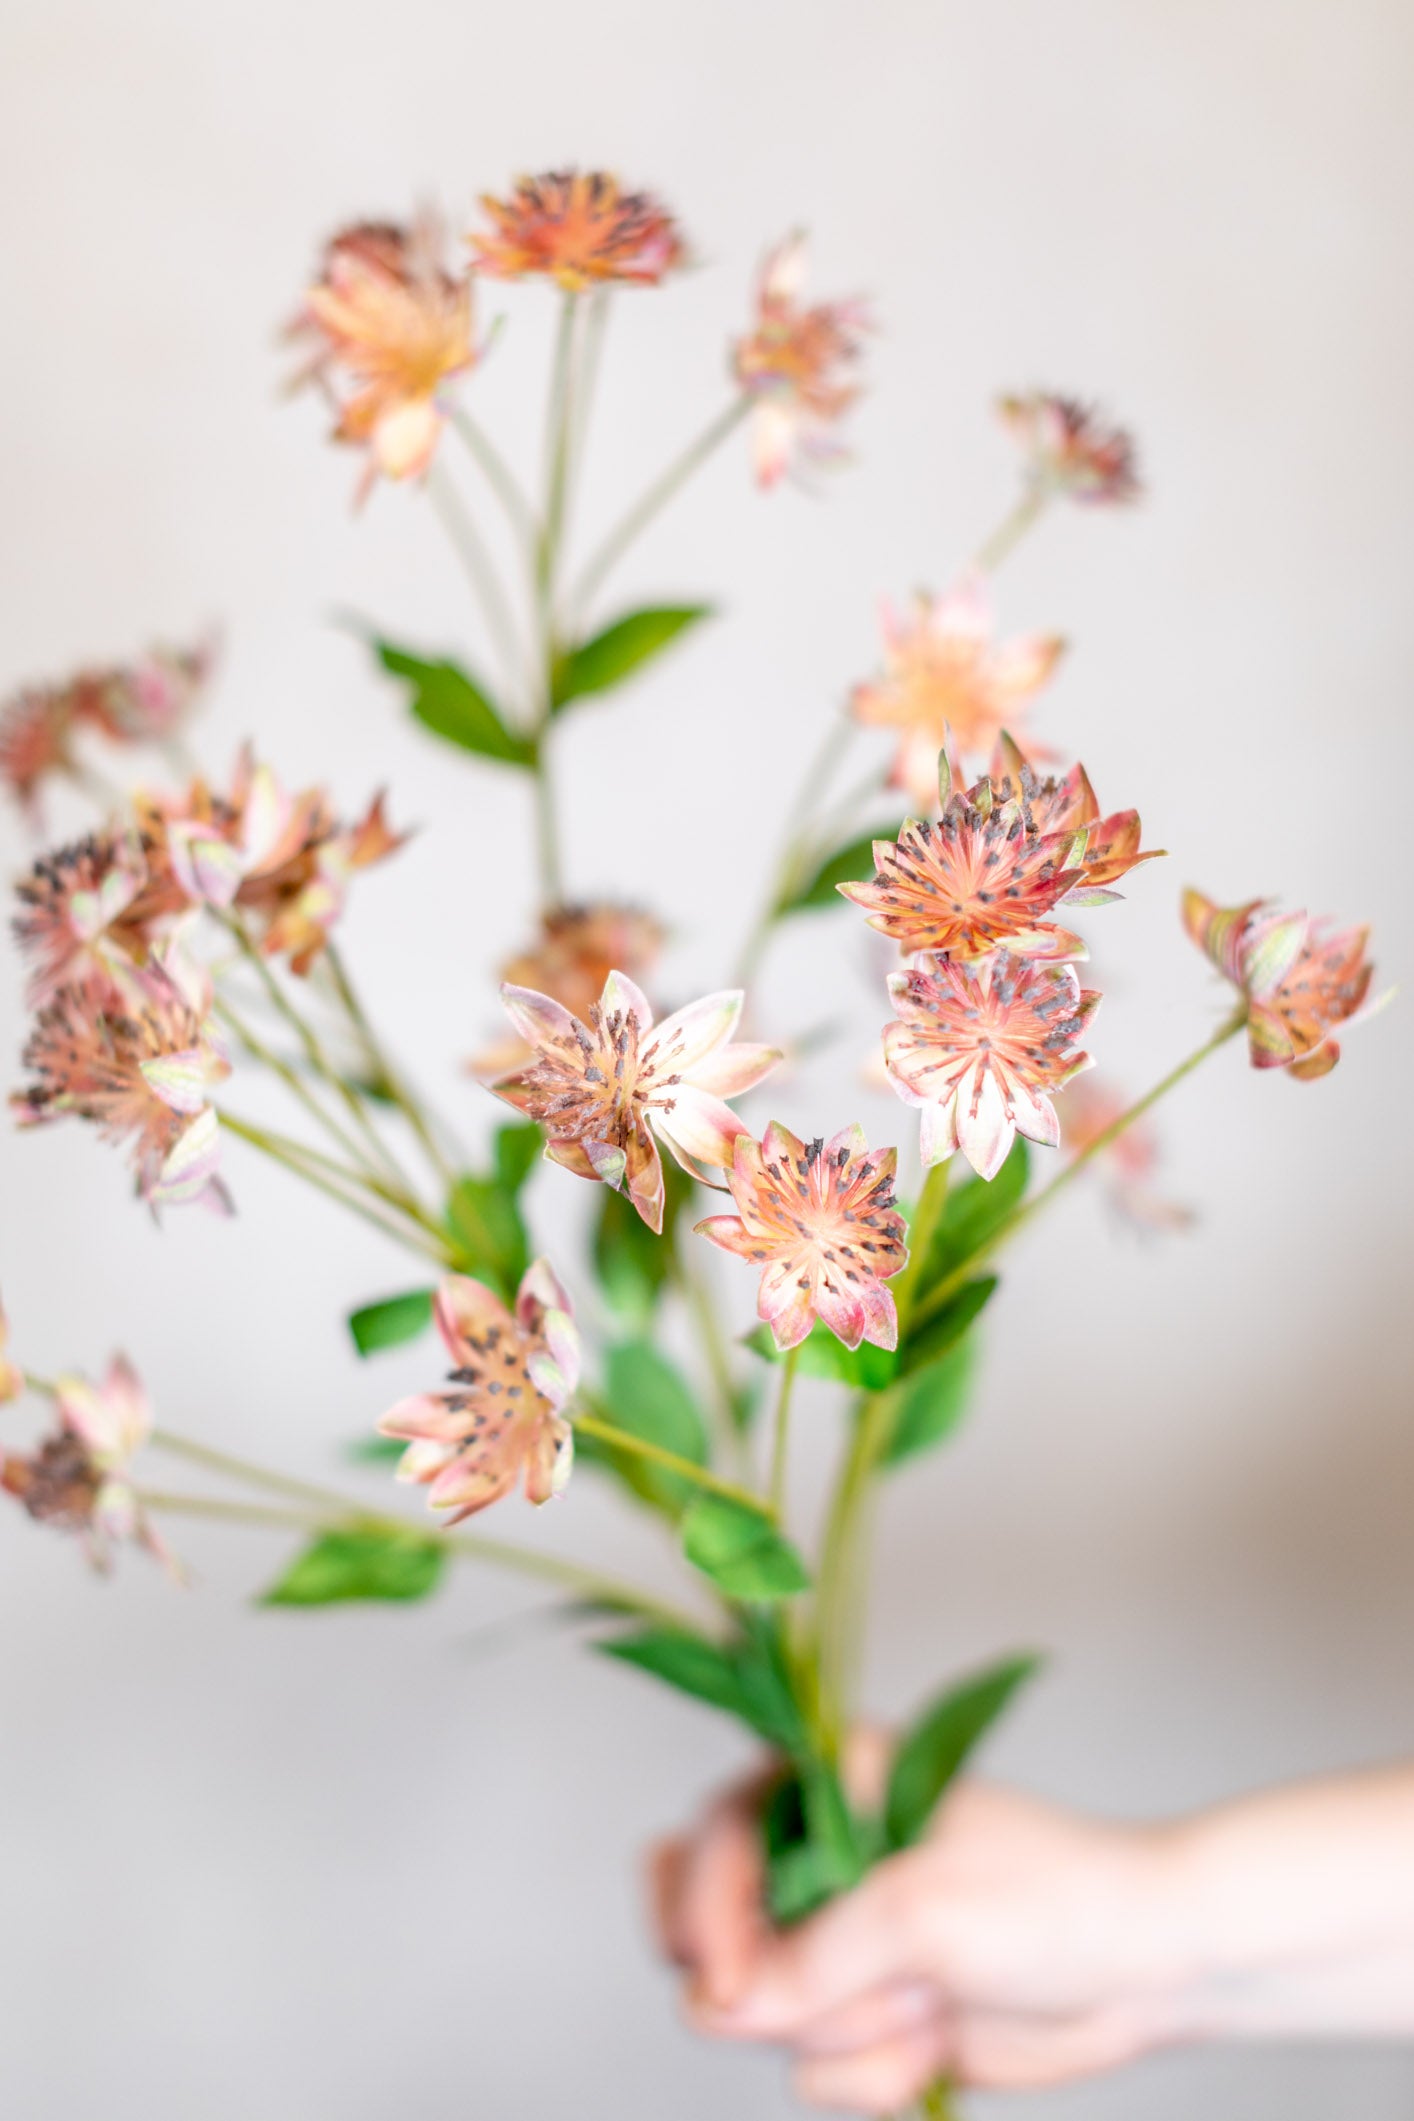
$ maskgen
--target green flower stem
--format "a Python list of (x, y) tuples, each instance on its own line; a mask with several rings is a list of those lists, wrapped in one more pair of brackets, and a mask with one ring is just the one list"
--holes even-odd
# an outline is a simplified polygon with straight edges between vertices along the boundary
[(852, 1662), (863, 1623), (863, 1598), (857, 1582), (861, 1519), (880, 1454), (886, 1441), (887, 1401), (882, 1393), (858, 1398), (852, 1410), (850, 1439), (832, 1498), (822, 1546), (815, 1605), (816, 1660), (818, 1665), (822, 1725), (831, 1748), (837, 1751), (847, 1725)]
[(729, 1351), (711, 1292), (694, 1248), (682, 1241), (681, 1231), (669, 1270), (686, 1303), (694, 1324), (711, 1381), (716, 1414), (723, 1443), (739, 1450), (742, 1441), (736, 1413), (736, 1398)]
[(25, 1368), (20, 1373), (27, 1389), (44, 1397), (53, 1399), (57, 1394), (57, 1387), (55, 1383), (41, 1377)]
[(536, 589), (543, 630), (548, 637), (553, 631), (552, 620), (555, 586), (568, 505), (572, 434), (575, 416), (575, 357), (580, 300), (576, 292), (567, 290), (562, 296), (554, 356), (546, 428), (545, 503), (536, 558)]
[(778, 1523), (782, 1518), (786, 1504), (790, 1417), (795, 1379), (799, 1360), (799, 1347), (795, 1346), (786, 1353), (782, 1366), (774, 1419), (771, 1471), (769, 1491), (771, 1512)]
[(759, 1515), (773, 1515), (758, 1496), (737, 1484), (724, 1480), (694, 1461), (624, 1430), (604, 1415), (585, 1411), (582, 1402), (570, 1416), (575, 1429), (622, 1453), (641, 1458), (708, 1492), (715, 1494)]
[(226, 998), (218, 996), (215, 1003), (216, 1013), (250, 1057), (275, 1075), (361, 1172), (398, 1181), (402, 1176), (385, 1152), (372, 1161), (368, 1150), (341, 1127), (326, 1110), (294, 1068), (271, 1048), (248, 1026)]
[[(336, 993), (381, 1088), (404, 1116), (442, 1183), (450, 1186), (456, 1171), (440, 1144), (430, 1120), (418, 1097), (411, 1091), (387, 1054), (359, 997), (340, 951), (330, 942), (324, 954)], [(457, 1162), (466, 1161), (457, 1150)]]
[(525, 664), (512, 616), (493, 561), (471, 513), (465, 505), (444, 464), (434, 460), (427, 477), (427, 486), (435, 509), (476, 595), (502, 667), (502, 676), (514, 692), (518, 690)]
[(1011, 554), (1043, 515), (1056, 491), (1052, 483), (1044, 479), (1034, 479), (1027, 484), (1020, 499), (977, 549), (972, 560), (973, 568), (989, 573), (996, 571)]
[(570, 609), (577, 615), (585, 611), (615, 566), (653, 519), (675, 496), (745, 418), (752, 402), (744, 393), (733, 400), (659, 476), (617, 522), (582, 571), (570, 596)]
[(528, 554), (533, 550), (539, 531), (534, 510), (511, 470), (482, 427), (461, 404), (449, 407), (448, 419), (500, 502), (512, 529)]
[(915, 1312), (914, 1323), (921, 1325), (942, 1308), (964, 1280), (970, 1279), (979, 1265), (1055, 1199), (1092, 1161), (1193, 1071), (1243, 1029), (1247, 1021), (1248, 1005), (1245, 999), (1218, 1030), (1092, 1140), (1056, 1176), (1000, 1222), (985, 1246), (927, 1291)]
[(902, 1333), (908, 1328), (917, 1296), (917, 1287), (945, 1209), (950, 1169), (949, 1161), (942, 1161), (927, 1169), (916, 1210), (908, 1232), (909, 1256), (905, 1269), (894, 1279), (893, 1288)]
[(958, 2112), (953, 2095), (953, 2088), (948, 2080), (939, 2078), (926, 2090), (919, 2103), (918, 2112), (924, 2121), (958, 2121)]
[(397, 1222), (366, 1192), (370, 1182), (360, 1174), (337, 1166), (326, 1170), (328, 1160), (301, 1144), (244, 1121), (224, 1107), (217, 1108), (220, 1125), (365, 1221), (398, 1244), (410, 1248), (444, 1268), (456, 1265), (446, 1235), (419, 1214), (410, 1222)]

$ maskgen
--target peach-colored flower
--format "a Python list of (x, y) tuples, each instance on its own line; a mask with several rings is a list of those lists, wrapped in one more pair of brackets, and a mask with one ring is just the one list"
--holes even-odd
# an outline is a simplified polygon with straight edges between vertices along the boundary
[(949, 737), (962, 757), (990, 753), (1000, 736), (1048, 680), (1065, 645), (1058, 635), (1027, 634), (1002, 644), (994, 644), (992, 603), (985, 577), (973, 572), (952, 590), (934, 599), (919, 595), (911, 617), (902, 619), (884, 607), (885, 666), (882, 678), (855, 687), (851, 711), (860, 723), (898, 729), (901, 741), (890, 778), (921, 809), (930, 811), (938, 797), (938, 753)]
[(475, 269), (496, 278), (513, 280), (531, 276), (551, 277), (564, 291), (576, 293), (607, 284), (657, 285), (669, 271), (685, 262), (685, 244), (672, 215), (648, 192), (625, 192), (614, 175), (604, 172), (570, 169), (518, 179), (508, 200), (482, 194), (481, 203), (493, 225), (489, 231), (470, 234)]
[(698, 1165), (719, 1169), (731, 1161), (733, 1142), (745, 1127), (725, 1101), (759, 1084), (782, 1057), (776, 1048), (730, 1041), (745, 998), (740, 990), (714, 993), (677, 1011), (655, 1026), (650, 1005), (632, 979), (615, 969), (583, 1021), (545, 994), (507, 983), (500, 992), (513, 1026), (535, 1051), (527, 1067), (490, 1085), (496, 1094), (545, 1127), (547, 1156), (580, 1176), (625, 1190), (649, 1228), (662, 1231), (664, 1183), (658, 1140), (662, 1140), (685, 1169), (698, 1176)]
[(117, 960), (126, 965), (145, 958), (148, 939), (140, 922), (133, 921), (133, 910), (143, 893), (148, 875), (136, 836), (101, 831), (69, 844), (40, 859), (15, 888), (21, 909), (13, 924), (18, 943), (33, 963), (26, 996), (32, 1008), (44, 1004), (64, 985), (97, 977), (111, 980)]
[(1036, 485), (1063, 492), (1083, 503), (1096, 505), (1130, 503), (1141, 496), (1133, 441), (1127, 432), (1105, 421), (1095, 408), (1059, 394), (1036, 392), (1003, 397), (997, 406), (1004, 423), (1025, 452), (1029, 476)]
[(7, 1453), (0, 1462), (0, 1486), (15, 1496), (33, 1519), (80, 1535), (93, 1565), (104, 1571), (111, 1567), (114, 1547), (132, 1540), (177, 1572), (171, 1558), (141, 1506), (132, 1478), (131, 1463), (152, 1432), (152, 1417), (144, 1387), (125, 1357), (115, 1356), (102, 1385), (95, 1386), (75, 1374), (59, 1377), (54, 1388), (58, 1428), (30, 1455)]
[(860, 393), (854, 372), (862, 354), (862, 335), (871, 328), (867, 305), (859, 298), (807, 307), (800, 300), (807, 264), (806, 239), (797, 232), (768, 255), (759, 276), (754, 327), (734, 343), (732, 358), (735, 378), (752, 401), (752, 446), (758, 484), (767, 489), (777, 484), (797, 457), (819, 460), (840, 454), (833, 430)]
[(434, 1318), (454, 1365), (447, 1389), (402, 1400), (379, 1423), (381, 1434), (410, 1441), (398, 1467), (398, 1479), (430, 1486), (429, 1506), (452, 1513), (446, 1521), (453, 1524), (510, 1493), (522, 1476), (529, 1501), (540, 1505), (562, 1490), (572, 1470), (573, 1434), (562, 1412), (579, 1382), (579, 1344), (569, 1298), (544, 1258), (529, 1267), (518, 1290), (513, 1316), (486, 1286), (465, 1276), (446, 1276), (435, 1299)]
[(229, 1063), (210, 1025), (199, 1016), (168, 974), (154, 964), (136, 976), (133, 993), (121, 995), (110, 982), (95, 977), (61, 988), (38, 1014), (23, 1057), (35, 1080), (11, 1099), (21, 1125), (43, 1124), (69, 1114), (94, 1122), (105, 1140), (133, 1140), (132, 1160), (140, 1196), (155, 1207), (200, 1199), (224, 1207), (225, 1193), (216, 1174), (221, 1151), (217, 1113), (208, 1101), (209, 1088), (229, 1074)]
[(1188, 934), (1247, 999), (1249, 1047), (1252, 1064), (1259, 1068), (1283, 1067), (1299, 1079), (1318, 1079), (1336, 1066), (1342, 1049), (1333, 1034), (1340, 1025), (1353, 1025), (1384, 1005), (1391, 994), (1368, 998), (1374, 970), (1366, 955), (1369, 927), (1335, 932), (1301, 912), (1285, 916), (1265, 911), (1268, 902), (1257, 900), (1224, 909), (1191, 888), (1183, 894), (1183, 917)]
[(29, 688), (14, 696), (0, 711), (0, 778), (33, 824), (39, 822), (41, 790), (47, 780), (72, 771), (74, 763), (72, 745), (74, 718), (68, 694), (56, 688)]
[[(1194, 1218), (1191, 1210), (1160, 1195), (1152, 1183), (1160, 1161), (1159, 1145), (1153, 1131), (1141, 1121), (1129, 1124), (1095, 1154), (1092, 1168), (1101, 1174), (1108, 1202), (1118, 1215), (1140, 1232), (1176, 1230), (1190, 1226)], [(1131, 1102), (1114, 1084), (1091, 1072), (1067, 1082), (1062, 1102), (1063, 1137), (1072, 1161), (1087, 1151), (1127, 1110)]]
[(894, 1148), (869, 1152), (862, 1127), (849, 1127), (826, 1142), (819, 1138), (805, 1145), (782, 1126), (772, 1122), (759, 1144), (745, 1133), (737, 1138), (728, 1182), (738, 1214), (711, 1216), (694, 1227), (723, 1249), (764, 1267), (758, 1295), (758, 1314), (769, 1323), (778, 1349), (787, 1350), (804, 1341), (817, 1317), (850, 1349), (865, 1339), (889, 1350), (897, 1345), (897, 1316), (893, 1296), (884, 1284), (907, 1263), (903, 1218), (893, 1207), (897, 1153)]
[(891, 976), (888, 987), (899, 1017), (883, 1029), (883, 1049), (892, 1085), (905, 1102), (921, 1108), (920, 1152), (925, 1167), (947, 1160), (959, 1147), (982, 1179), (992, 1179), (1010, 1152), (1017, 1133), (1054, 1148), (1061, 1136), (1052, 1095), (1093, 1061), (1078, 1044), (1101, 998), (1097, 991), (1082, 989), (1071, 965), (1027, 962), (1000, 953), (971, 964), (929, 959)]
[(326, 247), (319, 279), (307, 292), (293, 335), (313, 339), (315, 349), (298, 382), (317, 377), (336, 397), (340, 410), (334, 438), (368, 448), (368, 461), (360, 498), (380, 474), (399, 480), (425, 473), (436, 450), (444, 417), (440, 394), (446, 382), (476, 362), (471, 282), (446, 270), (441, 229), (434, 217), (423, 216), (410, 227), (364, 223), (339, 232)]
[(1059, 907), (1105, 904), (1119, 895), (1107, 887), (1138, 863), (1153, 858), (1158, 850), (1140, 852), (1140, 820), (1133, 810), (1102, 817), (1082, 767), (1059, 782), (984, 777), (964, 792), (954, 784), (946, 752), (939, 761), (943, 808), (939, 821), (909, 820), (894, 841), (874, 842), (875, 878), (836, 887), (870, 915), (870, 925), (898, 941), (906, 954), (924, 952), (973, 960), (997, 949), (1051, 961), (1085, 956), (1081, 939), (1044, 918)]
[[(581, 1020), (587, 1018), (612, 970), (619, 967), (638, 984), (653, 970), (664, 939), (663, 927), (652, 915), (636, 907), (601, 903), (553, 908), (543, 915), (538, 942), (505, 962), (500, 971), (505, 982), (549, 995)], [(483, 1079), (510, 1073), (531, 1060), (534, 1049), (511, 1033), (480, 1052), (469, 1065), (472, 1073)]]

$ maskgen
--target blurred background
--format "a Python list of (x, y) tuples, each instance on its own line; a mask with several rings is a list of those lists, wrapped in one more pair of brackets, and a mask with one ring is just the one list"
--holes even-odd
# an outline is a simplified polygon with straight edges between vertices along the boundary
[[(703, 269), (615, 306), (580, 529), (601, 527), (721, 401), (723, 352), (766, 244), (807, 224), (821, 294), (868, 290), (881, 320), (849, 465), (817, 496), (752, 491), (743, 447), (728, 447), (616, 581), (622, 600), (707, 595), (724, 615), (623, 696), (570, 722), (561, 754), (572, 887), (651, 900), (675, 929), (663, 987), (680, 998), (721, 981), (761, 890), (785, 803), (825, 716), (876, 660), (878, 598), (945, 583), (1013, 496), (1015, 460), (988, 407), (997, 390), (1041, 385), (1095, 395), (1137, 430), (1150, 497), (1137, 512), (1056, 511), (1000, 578), (1003, 627), (1064, 630), (1073, 650), (1033, 721), (1172, 852), (1088, 927), (1106, 1000), (1091, 1046), (1136, 1091), (1201, 1038), (1223, 1004), (1176, 918), (1182, 884), (1374, 920), (1383, 982), (1409, 976), (1411, 894), (1397, 883), (1411, 765), (1414, 22), (1396, 0), (1035, 0), (537, 7), (315, 0), (9, 0), (0, 105), (6, 327), (0, 407), (0, 688), (219, 623), (227, 651), (198, 744), (222, 770), (248, 730), (290, 783), (326, 778), (347, 810), (385, 781), (417, 840), (356, 892), (345, 945), (403, 1055), (473, 1135), (498, 1113), (459, 1068), (497, 1022), (491, 968), (529, 930), (532, 890), (523, 789), (415, 731), (335, 616), (355, 611), (426, 649), (479, 652), (463, 582), (422, 497), (384, 489), (354, 515), (355, 457), (327, 446), (318, 403), (281, 404), (279, 334), (327, 232), (437, 198), (462, 228), (477, 191), (574, 159), (660, 190), (682, 217)], [(18, 2119), (345, 2121), (555, 2113), (764, 2121), (790, 2110), (774, 2060), (702, 2047), (682, 2032), (639, 1920), (638, 1852), (743, 1757), (728, 1728), (544, 1630), (486, 1644), (485, 1628), (533, 1604), (524, 1589), (469, 1569), (426, 1608), (262, 1614), (249, 1601), (288, 1556), (281, 1535), (182, 1526), (198, 1587), (179, 1595), (134, 1556), (108, 1585), (12, 1509), (0, 1527), (0, 2104)], [(898, 1714), (955, 1665), (1036, 1643), (1052, 1662), (988, 1756), (994, 1770), (1051, 1796), (1134, 1817), (1198, 1805), (1260, 1781), (1414, 1753), (1414, 1519), (1405, 1001), (1314, 1086), (1255, 1076), (1230, 1049), (1163, 1108), (1164, 1190), (1201, 1214), (1194, 1233), (1139, 1244), (1080, 1186), (1017, 1254), (989, 1322), (987, 1373), (966, 1432), (885, 1499), (870, 1706)], [(43, 1372), (129, 1350), (170, 1424), (314, 1476), (427, 1368), (425, 1348), (357, 1365), (340, 1314), (409, 1278), (396, 1253), (233, 1147), (238, 1222), (176, 1212), (158, 1232), (131, 1202), (122, 1161), (79, 1128), (0, 1142), (0, 1278), (26, 1361)], [(1408, 2052), (1327, 2050), (1167, 2056), (1115, 2080), (969, 2110), (1068, 2121), (1407, 2116), (1414, 2098)], [(879, 1012), (863, 924), (844, 913), (797, 924), (764, 967), (758, 1008), (772, 1031), (851, 1009), (858, 1032), (780, 1090), (781, 1116), (806, 1134), (862, 1117), (877, 1140), (913, 1125), (857, 1078)], [(488, 293), (507, 325), (474, 402), (523, 462), (542, 398), (552, 304), (535, 288)], [(586, 1476), (553, 1514), (512, 1507), (496, 1528), (672, 1580), (656, 1537)], [(837, 1436), (823, 1392), (801, 1424), (800, 1510), (816, 1506)], [(531, 1199), (542, 1234), (583, 1215), (585, 1188), (547, 1168)], [(0, 952), (0, 1042), (11, 1082), (23, 1031), (17, 960)], [(0, 821), (8, 870), (33, 851), (12, 809)], [(721, 1264), (745, 1325), (750, 1279)]]

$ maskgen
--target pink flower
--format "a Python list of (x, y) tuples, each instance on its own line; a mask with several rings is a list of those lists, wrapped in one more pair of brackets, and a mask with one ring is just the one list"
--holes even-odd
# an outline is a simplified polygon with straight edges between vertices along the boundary
[(85, 717), (113, 741), (124, 744), (161, 743), (179, 732), (209, 681), (216, 658), (216, 641), (210, 637), (189, 647), (154, 646), (130, 663), (97, 674), (87, 697)]
[(1138, 499), (1142, 491), (1137, 474), (1133, 440), (1125, 431), (1104, 421), (1094, 408), (1062, 395), (1034, 391), (1025, 395), (1003, 397), (998, 408), (1004, 423), (1025, 452), (1029, 476), (1035, 485), (1056, 489), (1081, 502), (1093, 505), (1124, 504)]
[(728, 1183), (738, 1214), (708, 1217), (695, 1228), (721, 1248), (764, 1267), (758, 1295), (758, 1314), (769, 1323), (778, 1349), (787, 1350), (804, 1341), (817, 1317), (850, 1349), (864, 1339), (889, 1350), (897, 1346), (898, 1322), (892, 1293), (883, 1285), (907, 1263), (903, 1219), (893, 1206), (897, 1150), (870, 1151), (861, 1127), (846, 1128), (827, 1143), (818, 1138), (807, 1145), (774, 1122), (759, 1144), (744, 1133), (737, 1137)]
[(105, 832), (87, 836), (40, 859), (15, 889), (22, 909), (12, 924), (21, 949), (33, 962), (26, 998), (32, 1007), (48, 1002), (61, 986), (91, 979), (111, 980), (117, 963), (129, 964), (145, 956), (148, 939), (131, 917), (148, 879), (137, 836)]
[(501, 990), (506, 1012), (535, 1055), (526, 1068), (489, 1086), (501, 1097), (545, 1127), (548, 1156), (583, 1178), (598, 1179), (626, 1191), (649, 1228), (662, 1231), (664, 1184), (658, 1140), (695, 1176), (698, 1164), (718, 1169), (731, 1162), (733, 1142), (745, 1129), (725, 1101), (759, 1084), (781, 1057), (776, 1048), (730, 1041), (744, 1002), (741, 990), (715, 993), (677, 1011), (654, 1027), (650, 1006), (632, 979), (614, 970), (584, 1021), (543, 993), (507, 984)]
[(1249, 1051), (1254, 1068), (1284, 1067), (1297, 1079), (1318, 1079), (1336, 1066), (1341, 1050), (1333, 1031), (1369, 1017), (1390, 999), (1390, 992), (1368, 999), (1374, 969), (1366, 955), (1369, 927), (1335, 932), (1301, 912), (1285, 916), (1264, 911), (1267, 902), (1259, 900), (1224, 909), (1191, 888), (1184, 893), (1183, 916), (1188, 934), (1248, 1000)]
[(447, 1390), (410, 1397), (393, 1408), (378, 1425), (383, 1435), (410, 1440), (396, 1477), (429, 1486), (429, 1506), (452, 1513), (446, 1521), (453, 1524), (508, 1494), (522, 1477), (529, 1501), (540, 1505), (563, 1490), (571, 1472), (573, 1432), (561, 1413), (579, 1383), (579, 1344), (569, 1297), (543, 1258), (529, 1267), (519, 1287), (513, 1316), (489, 1287), (463, 1276), (447, 1276), (441, 1284), (433, 1307), (438, 1328), (454, 1365)]
[(889, 989), (900, 1016), (884, 1028), (883, 1047), (890, 1080), (904, 1102), (921, 1107), (921, 1156), (925, 1167), (946, 1160), (960, 1147), (981, 1178), (991, 1180), (1008, 1156), (1017, 1132), (1053, 1148), (1061, 1135), (1051, 1096), (1075, 1075), (1094, 1063), (1078, 1046), (1101, 995), (1081, 988), (1071, 966), (1017, 961), (1002, 953), (971, 964), (928, 960), (890, 977)]
[(859, 394), (854, 372), (862, 353), (861, 337), (871, 327), (866, 305), (859, 298), (805, 308), (800, 299), (806, 271), (806, 238), (797, 232), (768, 254), (759, 277), (755, 326), (733, 346), (733, 368), (738, 383), (752, 401), (752, 443), (758, 484), (768, 489), (776, 485), (797, 458), (822, 460), (840, 454), (833, 430)]
[(140, 1380), (124, 1357), (116, 1356), (99, 1387), (73, 1374), (59, 1378), (54, 1389), (59, 1428), (30, 1455), (6, 1454), (0, 1464), (0, 1485), (16, 1497), (32, 1518), (81, 1535), (93, 1565), (107, 1571), (116, 1546), (132, 1540), (175, 1571), (170, 1555), (144, 1513), (132, 1479), (131, 1462), (153, 1431), (149, 1404)]
[(921, 811), (931, 810), (938, 796), (938, 755), (949, 737), (963, 757), (991, 752), (998, 739), (1050, 677), (1065, 644), (1058, 636), (1032, 634), (994, 645), (991, 598), (984, 575), (973, 573), (954, 589), (934, 599), (918, 596), (911, 619), (900, 620), (887, 606), (884, 613), (885, 669), (882, 679), (855, 687), (851, 708), (858, 722), (898, 729), (901, 743), (890, 778)]
[(38, 1013), (23, 1059), (36, 1079), (11, 1099), (21, 1125), (45, 1124), (69, 1113), (94, 1123), (106, 1140), (133, 1140), (132, 1160), (140, 1196), (154, 1207), (198, 1200), (223, 1208), (227, 1200), (217, 1175), (221, 1144), (216, 1111), (208, 1101), (209, 1088), (229, 1074), (229, 1063), (214, 1033), (162, 968), (154, 964), (136, 977), (132, 999), (96, 978), (62, 987)]

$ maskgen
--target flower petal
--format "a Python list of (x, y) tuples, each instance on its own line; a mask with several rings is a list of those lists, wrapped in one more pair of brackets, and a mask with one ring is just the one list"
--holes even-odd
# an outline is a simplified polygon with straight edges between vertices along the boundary
[(780, 1048), (754, 1042), (738, 1042), (723, 1046), (694, 1064), (688, 1073), (693, 1087), (710, 1093), (719, 1098), (729, 1098), (743, 1094), (761, 1082), (785, 1058)]

